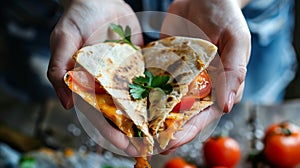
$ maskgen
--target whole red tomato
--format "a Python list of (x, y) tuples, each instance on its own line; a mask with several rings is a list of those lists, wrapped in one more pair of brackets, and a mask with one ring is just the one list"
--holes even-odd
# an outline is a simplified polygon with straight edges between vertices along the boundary
[(209, 167), (230, 167), (228, 168), (234, 167), (237, 165), (241, 157), (241, 150), (239, 145), (237, 141), (234, 139), (230, 137), (226, 136), (221, 136), (219, 137), (211, 137), (205, 142), (204, 143), (203, 150), (204, 158), (206, 162)]
[(170, 159), (165, 163), (164, 168), (196, 168), (196, 166), (188, 163), (181, 157), (175, 157)]
[(263, 140), (265, 146), (263, 152), (266, 158), (270, 163), (271, 164), (275, 166), (280, 167), (290, 168), (295, 167), (300, 164), (300, 127), (288, 122), (285, 122), (281, 123), (276, 123), (268, 127), (265, 132), (265, 136)]

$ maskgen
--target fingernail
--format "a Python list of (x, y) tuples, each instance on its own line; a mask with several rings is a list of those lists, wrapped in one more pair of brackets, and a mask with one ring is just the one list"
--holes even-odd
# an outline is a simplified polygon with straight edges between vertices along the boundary
[(236, 94), (234, 92), (230, 92), (228, 99), (227, 108), (228, 109), (223, 112), (227, 113), (230, 112), (232, 110), (235, 100)]
[(69, 109), (70, 107), (70, 102), (67, 100), (69, 99), (67, 94), (63, 88), (59, 88), (57, 92), (57, 95), (62, 103), (62, 106), (63, 104), (64, 108)]

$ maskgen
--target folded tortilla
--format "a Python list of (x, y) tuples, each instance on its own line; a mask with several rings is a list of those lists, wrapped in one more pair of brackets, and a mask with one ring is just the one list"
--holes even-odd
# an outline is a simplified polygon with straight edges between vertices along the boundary
[(173, 90), (168, 96), (159, 90), (152, 90), (149, 94), (149, 116), (148, 114), (149, 129), (150, 133), (156, 137), (160, 145), (163, 149), (167, 146), (168, 142), (173, 138), (173, 134), (183, 126), (188, 120), (213, 103), (209, 97), (205, 100), (196, 101), (190, 110), (175, 114), (172, 110), (188, 92), (190, 83), (204, 70), (208, 67), (210, 63), (214, 58), (217, 52), (217, 47), (208, 41), (196, 38), (174, 36), (149, 43), (142, 51), (145, 58), (146, 69), (154, 75), (169, 75), (171, 84), (173, 86)]
[[(76, 93), (81, 96), (84, 100), (104, 114), (108, 118), (116, 124), (116, 126), (128, 136), (136, 147), (141, 150), (151, 154), (153, 151), (153, 139), (148, 130), (147, 113), (147, 105), (146, 99), (136, 100), (132, 100), (129, 91), (129, 84), (132, 83), (132, 79), (136, 76), (142, 76), (145, 68), (144, 64), (144, 60), (140, 50), (135, 50), (129, 45), (124, 43), (120, 44), (121, 43), (106, 42), (84, 47), (76, 52), (73, 57), (86, 71), (96, 79), (105, 90), (112, 100), (113, 100), (114, 104), (109, 106), (103, 102), (103, 95), (95, 95), (95, 93), (88, 93), (73, 86), (77, 85), (71, 82), (67, 74), (65, 77), (66, 84)], [(134, 126), (141, 130), (145, 139), (144, 145), (146, 149), (143, 149), (133, 136), (137, 134), (133, 129)]]
[[(65, 82), (72, 90), (83, 98), (87, 102), (98, 110), (102, 112), (106, 118), (110, 119), (119, 129), (129, 137), (138, 150), (148, 154), (152, 154), (154, 144), (153, 135), (164, 150), (176, 131), (180, 130), (187, 121), (214, 103), (210, 95), (202, 99), (197, 99), (192, 108), (188, 110), (178, 113), (172, 112), (173, 109), (189, 91), (189, 86), (201, 72), (207, 68), (216, 55), (217, 47), (208, 41), (192, 38), (175, 36), (163, 39), (150, 43), (141, 50), (136, 50), (129, 45), (124, 43), (102, 43), (90, 46), (84, 47), (74, 54), (74, 59), (91, 75), (100, 83), (107, 93), (107, 95), (99, 95), (81, 90), (76, 84), (71, 82), (67, 73), (65, 77)], [(145, 69), (151, 72), (154, 76), (161, 75), (166, 75), (170, 76), (170, 82), (173, 87), (173, 91), (167, 95), (159, 89), (152, 89), (149, 94), (148, 99), (133, 100), (129, 92), (129, 85), (136, 76), (144, 76)], [(135, 126), (143, 132), (143, 141), (137, 140), (133, 138), (136, 133)], [(112, 99), (114, 105), (103, 103), (106, 99)], [(140, 147), (142, 142), (145, 147)]]

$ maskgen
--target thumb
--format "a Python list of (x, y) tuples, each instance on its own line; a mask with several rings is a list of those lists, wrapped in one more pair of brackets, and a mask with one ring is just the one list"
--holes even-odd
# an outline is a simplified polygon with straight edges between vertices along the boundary
[(232, 36), (224, 44), (220, 43), (220, 50), (221, 62), (223, 63), (224, 71), (225, 84), (218, 84), (224, 86), (216, 88), (217, 98), (220, 107), (224, 107), (223, 110), (225, 113), (230, 112), (234, 104), (240, 101), (242, 96), (247, 68), (246, 67), (248, 63), (249, 59), (251, 43), (250, 42), (250, 34), (246, 32), (242, 33), (235, 33), (240, 36), (232, 37)]
[(72, 93), (69, 89), (64, 82), (64, 76), (66, 72), (74, 67), (75, 63), (73, 59), (72, 60), (72, 55), (78, 50), (80, 42), (80, 38), (79, 33), (69, 28), (63, 28), (58, 25), (51, 34), (50, 41), (51, 58), (49, 63), (47, 75), (49, 80), (52, 84), (56, 92), (56, 93), (62, 104), (66, 109), (70, 109), (73, 105), (72, 97)]

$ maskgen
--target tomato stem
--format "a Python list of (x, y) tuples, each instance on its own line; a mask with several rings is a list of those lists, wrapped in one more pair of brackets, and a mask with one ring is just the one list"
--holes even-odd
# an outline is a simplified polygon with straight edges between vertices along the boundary
[(286, 122), (282, 122), (280, 125), (281, 131), (285, 136), (291, 136), (292, 135), (292, 131), (288, 128), (287, 129)]
[(292, 131), (290, 129), (282, 127), (281, 130), (285, 136), (291, 136), (292, 135)]
[(218, 138), (227, 137), (229, 136), (229, 130), (225, 129), (223, 129), (220, 131), (221, 132), (213, 136), (213, 138), (218, 139)]

